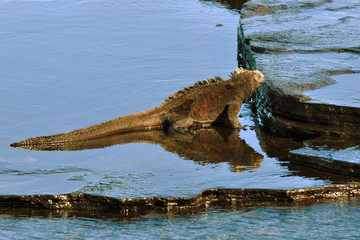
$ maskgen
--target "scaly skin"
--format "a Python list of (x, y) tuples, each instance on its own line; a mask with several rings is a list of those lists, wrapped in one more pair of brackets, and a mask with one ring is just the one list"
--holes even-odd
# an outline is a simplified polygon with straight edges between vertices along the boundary
[(237, 68), (226, 81), (220, 78), (205, 80), (183, 89), (168, 98), (159, 106), (145, 111), (122, 117), (89, 127), (55, 135), (31, 138), (11, 144), (12, 147), (19, 147), (25, 145), (34, 145), (64, 142), (70, 142), (93, 139), (120, 132), (139, 131), (155, 129), (163, 129), (176, 132), (189, 130), (192, 126), (203, 127), (214, 125), (220, 125), (233, 128), (240, 128), (241, 126), (237, 115), (242, 105), (253, 93), (256, 89), (265, 83), (263, 74), (258, 71), (251, 71)]

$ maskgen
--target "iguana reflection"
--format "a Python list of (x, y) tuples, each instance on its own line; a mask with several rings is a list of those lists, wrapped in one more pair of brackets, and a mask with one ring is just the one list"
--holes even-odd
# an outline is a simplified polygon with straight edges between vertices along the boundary
[(239, 138), (239, 130), (227, 128), (204, 128), (196, 129), (191, 133), (173, 134), (160, 130), (144, 131), (128, 132), (110, 135), (103, 137), (89, 140), (69, 142), (19, 146), (19, 148), (42, 151), (75, 151), (89, 149), (104, 148), (114, 145), (132, 143), (144, 143), (157, 144), (163, 147), (166, 151), (175, 153), (186, 159), (206, 164), (213, 163), (229, 162), (232, 167), (233, 171), (237, 172), (260, 167), (263, 160), (263, 156), (257, 153), (243, 140)]

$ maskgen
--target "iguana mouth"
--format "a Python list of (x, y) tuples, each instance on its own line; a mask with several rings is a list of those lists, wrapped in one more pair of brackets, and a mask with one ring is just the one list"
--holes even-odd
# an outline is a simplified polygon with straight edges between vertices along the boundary
[(266, 83), (263, 75), (262, 77), (259, 82), (260, 82), (261, 85), (264, 85)]
[(264, 76), (261, 72), (256, 70), (255, 73), (259, 75), (258, 79), (256, 80), (262, 85), (264, 85), (266, 83), (265, 80)]

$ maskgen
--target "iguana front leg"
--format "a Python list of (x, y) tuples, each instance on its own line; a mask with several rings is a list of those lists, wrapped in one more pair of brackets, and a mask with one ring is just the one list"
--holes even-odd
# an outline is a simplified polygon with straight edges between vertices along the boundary
[(231, 105), (226, 105), (224, 110), (223, 111), (214, 122), (213, 125), (218, 125), (233, 128), (242, 128), (242, 127), (238, 118), (237, 114), (240, 110), (241, 106), (241, 104), (229, 104)]
[(227, 116), (229, 121), (229, 127), (234, 128), (242, 128), (242, 126), (239, 120), (238, 115), (237, 115), (240, 110), (241, 106), (240, 104), (230, 104), (227, 110)]

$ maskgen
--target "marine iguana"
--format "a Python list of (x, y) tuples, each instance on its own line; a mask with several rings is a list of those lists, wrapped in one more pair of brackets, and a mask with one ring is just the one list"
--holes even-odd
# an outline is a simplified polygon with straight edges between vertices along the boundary
[(139, 131), (155, 129), (164, 129), (173, 132), (187, 131), (192, 127), (207, 127), (213, 125), (217, 125), (226, 126), (232, 128), (242, 128), (237, 115), (243, 103), (252, 95), (254, 91), (265, 83), (263, 74), (258, 71), (251, 71), (240, 68), (236, 68), (227, 80), (217, 77), (197, 82), (192, 86), (188, 86), (169, 97), (159, 106), (137, 113), (111, 120), (103, 123), (72, 131), (48, 136), (43, 136), (26, 139), (9, 145), (16, 148), (25, 145), (33, 145), (64, 142), (71, 142), (92, 139), (121, 132), (134, 131)]

